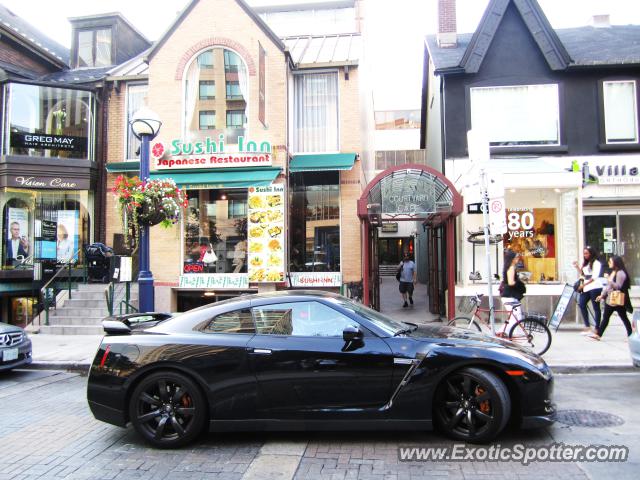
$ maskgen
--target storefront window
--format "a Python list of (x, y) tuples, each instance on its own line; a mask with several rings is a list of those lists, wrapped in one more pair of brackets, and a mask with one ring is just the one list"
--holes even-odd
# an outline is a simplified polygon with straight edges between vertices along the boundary
[(5, 153), (12, 155), (24, 155), (44, 157), (77, 158), (93, 159), (93, 95), (89, 92), (84, 91), (19, 84), (8, 84), (7, 89), (7, 97), (9, 142)]
[(291, 247), (291, 271), (301, 271), (340, 272), (340, 226), (339, 174), (336, 170), (332, 172), (314, 172), (296, 173), (292, 175), (291, 223), (290, 229)]
[(25, 269), (32, 268), (33, 262), (40, 260), (62, 263), (72, 260), (82, 263), (84, 259), (83, 247), (91, 242), (91, 220), (93, 213), (93, 193), (85, 191), (33, 191), (8, 188), (0, 192), (0, 204), (2, 208), (2, 269)]
[(519, 253), (523, 258), (524, 267), (520, 269), (520, 274), (530, 283), (538, 283), (548, 281), (558, 281), (555, 235), (555, 226), (556, 208), (521, 208), (521, 209), (507, 209), (507, 232), (504, 236), (504, 247)]
[[(238, 136), (244, 135), (247, 127), (247, 121), (246, 114), (248, 102), (248, 71), (245, 64), (239, 55), (232, 51), (218, 47), (207, 50), (199, 54), (189, 66), (185, 75), (185, 138), (190, 142), (202, 140), (207, 137), (217, 140), (219, 135), (223, 133), (227, 145), (237, 144)], [(226, 86), (226, 95), (216, 95), (216, 86)], [(234, 116), (229, 114), (224, 112), (234, 112)]]
[(139, 155), (138, 151), (141, 142), (133, 133), (133, 129), (129, 128), (130, 122), (136, 112), (147, 104), (147, 98), (148, 84), (133, 84), (127, 86), (127, 114), (125, 120), (127, 140), (127, 159), (138, 159)]
[(192, 190), (188, 192), (189, 205), (186, 212), (185, 221), (184, 268), (182, 273), (246, 273), (247, 237), (247, 189), (238, 189), (233, 191), (217, 190)]

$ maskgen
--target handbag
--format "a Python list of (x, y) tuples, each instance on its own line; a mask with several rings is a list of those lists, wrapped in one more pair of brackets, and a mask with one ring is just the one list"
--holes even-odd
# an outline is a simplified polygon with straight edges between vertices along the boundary
[(399, 282), (401, 277), (403, 267), (404, 266), (400, 265), (396, 273), (396, 278)]
[(614, 290), (609, 293), (607, 297), (607, 304), (612, 307), (625, 306), (625, 293), (618, 290)]
[(209, 247), (204, 254), (202, 259), (203, 263), (207, 264), (211, 264), (216, 262), (217, 261), (217, 257), (213, 249), (212, 245), (210, 243)]
[(579, 278), (573, 285), (573, 290), (576, 292), (578, 292), (580, 286), (584, 283), (584, 279), (583, 278)]

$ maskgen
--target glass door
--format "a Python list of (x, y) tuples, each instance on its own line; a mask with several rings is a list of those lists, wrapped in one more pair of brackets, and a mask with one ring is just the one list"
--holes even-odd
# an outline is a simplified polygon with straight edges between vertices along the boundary
[(631, 278), (631, 285), (640, 285), (640, 214), (633, 212), (624, 212), (620, 211), (618, 217), (620, 237), (619, 248), (619, 254), (623, 256), (627, 270)]
[(617, 249), (616, 246), (618, 235), (617, 220), (617, 216), (614, 211), (614, 214), (595, 214), (593, 215), (585, 213), (584, 221), (585, 243), (586, 246), (592, 246), (606, 262), (610, 256), (614, 255)]

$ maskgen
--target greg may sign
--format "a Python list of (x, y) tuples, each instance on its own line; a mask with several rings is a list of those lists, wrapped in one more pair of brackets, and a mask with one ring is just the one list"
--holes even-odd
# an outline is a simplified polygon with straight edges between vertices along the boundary
[(28, 134), (13, 132), (11, 134), (11, 146), (15, 148), (46, 149), (72, 151), (76, 152), (85, 150), (87, 145), (87, 138), (81, 137), (57, 135), (39, 134)]
[(156, 170), (163, 170), (193, 168), (222, 168), (256, 166), (272, 166), (271, 144), (265, 141), (259, 144), (254, 141), (248, 140), (241, 136), (238, 136), (237, 151), (226, 151), (224, 135), (220, 135), (217, 141), (208, 137), (201, 141), (193, 142), (184, 142), (180, 140), (172, 140), (168, 149), (162, 142), (156, 142), (152, 147), (151, 152), (156, 161)]

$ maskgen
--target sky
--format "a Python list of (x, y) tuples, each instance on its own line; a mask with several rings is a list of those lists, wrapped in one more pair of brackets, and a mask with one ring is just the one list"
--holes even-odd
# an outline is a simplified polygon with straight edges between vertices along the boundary
[[(372, 36), (368, 51), (373, 62), (374, 100), (376, 109), (398, 109), (419, 108), (424, 36), (437, 30), (437, 0), (365, 0), (365, 20), (373, 31), (381, 34)], [(166, 30), (176, 16), (187, 4), (189, 0), (57, 0), (53, 2), (42, 0), (0, 0), (2, 4), (62, 45), (69, 47), (71, 40), (71, 28), (66, 18), (115, 11), (120, 12), (150, 40), (155, 40)], [(610, 13), (612, 24), (640, 24), (640, 0), (538, 0), (553, 27), (560, 28), (588, 25), (592, 14)], [(459, 32), (473, 32), (489, 0), (457, 0), (457, 20)], [(247, 0), (252, 5), (273, 3), (282, 4), (284, 0)], [(389, 65), (401, 66), (403, 72), (402, 85), (398, 85), (397, 68), (390, 69)], [(308, 2), (314, 0), (287, 0), (291, 1)]]

